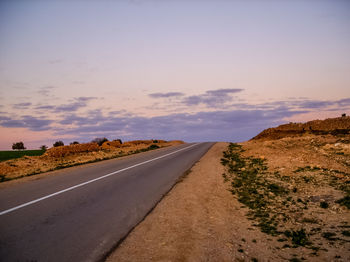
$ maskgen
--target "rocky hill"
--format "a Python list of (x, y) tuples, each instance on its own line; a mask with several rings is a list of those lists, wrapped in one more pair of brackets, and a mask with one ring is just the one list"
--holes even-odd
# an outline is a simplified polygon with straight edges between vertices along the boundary
[(304, 123), (292, 123), (281, 125), (277, 127), (273, 128), (269, 128), (263, 131), (253, 138), (252, 140), (264, 139), (265, 140), (271, 140), (278, 139), (286, 137), (292, 137), (301, 136), (309, 134), (320, 135), (333, 134), (331, 135), (346, 134), (350, 133), (350, 116), (343, 116), (345, 117), (331, 118), (323, 120), (315, 120)]

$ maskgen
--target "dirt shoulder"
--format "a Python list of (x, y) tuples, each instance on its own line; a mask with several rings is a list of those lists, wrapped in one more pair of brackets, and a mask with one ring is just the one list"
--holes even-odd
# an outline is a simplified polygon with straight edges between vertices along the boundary
[[(247, 207), (238, 194), (232, 194), (232, 182), (238, 183), (231, 177), (224, 183), (223, 173), (227, 173), (227, 169), (220, 163), (224, 152), (228, 149), (228, 143), (216, 143), (192, 169), (191, 173), (173, 188), (144, 221), (140, 223), (110, 256), (106, 261), (286, 261), (348, 261), (350, 257), (350, 240), (349, 231), (350, 213), (348, 208), (336, 202), (346, 195), (342, 186), (348, 184), (349, 166), (348, 137), (340, 139), (332, 136), (309, 136), (311, 137), (288, 138), (272, 141), (250, 141), (242, 144), (243, 151), (240, 156), (246, 164), (253, 163), (261, 165), (261, 179), (255, 181), (263, 181), (258, 191), (261, 197), (258, 202), (267, 206), (256, 210)], [(240, 169), (249, 171), (246, 166)], [(327, 207), (321, 205), (326, 201)], [(240, 177), (234, 174), (235, 179)], [(262, 229), (268, 232), (263, 234)]]

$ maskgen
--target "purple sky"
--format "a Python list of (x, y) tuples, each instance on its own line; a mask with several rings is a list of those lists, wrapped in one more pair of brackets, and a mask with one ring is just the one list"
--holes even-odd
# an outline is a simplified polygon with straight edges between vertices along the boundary
[(305, 121), (317, 118), (335, 117), (350, 111), (350, 1), (150, 1), (85, 1), (3, 0), (0, 4), (0, 149), (10, 149), (13, 142), (23, 141), (28, 148), (36, 148), (43, 144), (50, 146), (57, 140), (62, 140), (66, 143), (76, 140), (86, 142), (98, 137), (129, 139), (182, 139), (188, 141), (241, 141), (249, 139), (263, 129), (291, 121)]

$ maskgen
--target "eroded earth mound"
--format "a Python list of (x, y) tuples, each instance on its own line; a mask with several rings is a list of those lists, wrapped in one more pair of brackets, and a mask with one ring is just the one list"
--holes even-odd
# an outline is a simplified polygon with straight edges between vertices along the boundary
[(333, 135), (346, 134), (350, 133), (350, 116), (344, 116), (346, 117), (331, 118), (323, 120), (315, 120), (304, 123), (294, 123), (284, 124), (274, 128), (269, 128), (263, 131), (253, 138), (252, 140), (262, 139), (267, 140), (271, 140), (278, 139), (286, 137), (293, 137), (307, 135), (311, 134), (318, 135), (325, 135), (329, 134)]

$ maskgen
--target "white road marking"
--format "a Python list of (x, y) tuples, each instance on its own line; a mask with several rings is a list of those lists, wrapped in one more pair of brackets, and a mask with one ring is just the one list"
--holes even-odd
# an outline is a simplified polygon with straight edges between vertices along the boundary
[(94, 182), (108, 177), (122, 172), (133, 168), (138, 166), (143, 165), (148, 163), (168, 156), (193, 147), (199, 144), (200, 143), (197, 143), (184, 148), (183, 148), (156, 158), (151, 159), (131, 166), (118, 170), (113, 172), (94, 179), (81, 183), (76, 185), (45, 196), (31, 201), (17, 206), (0, 212), (0, 216), (11, 212), (16, 210), (33, 204), (52, 197), (63, 193), (77, 188)]

